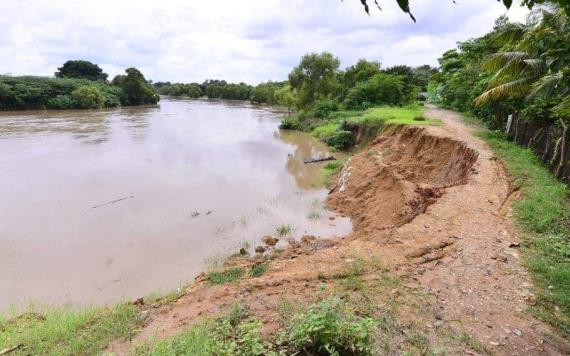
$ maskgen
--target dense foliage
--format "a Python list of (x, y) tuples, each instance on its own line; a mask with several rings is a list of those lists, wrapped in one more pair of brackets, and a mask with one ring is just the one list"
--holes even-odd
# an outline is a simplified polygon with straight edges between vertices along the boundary
[(97, 64), (92, 63), (88, 61), (80, 60), (70, 60), (65, 62), (63, 66), (59, 68), (55, 75), (56, 78), (67, 78), (86, 79), (95, 81), (98, 80), (106, 81), (108, 76), (105, 72), (104, 74), (102, 70)]
[[(148, 84), (141, 72), (134, 68), (127, 69), (127, 75), (117, 76), (111, 84), (103, 80), (101, 75), (95, 80), (86, 79), (87, 74), (78, 75), (72, 73), (81, 66), (69, 65), (70, 62), (84, 62), (82, 61), (68, 61), (60, 70), (60, 75), (56, 78), (32, 76), (0, 76), (0, 109), (91, 109), (124, 105), (156, 104), (159, 98), (152, 87)], [(81, 78), (73, 78), (74, 74)]]
[(525, 24), (511, 23), (504, 17), (498, 19), (493, 30), (484, 36), (459, 43), (458, 48), (445, 52), (439, 60), (441, 72), (433, 76), (429, 91), (430, 99), (451, 108), (463, 111), (470, 111), (488, 123), (491, 128), (500, 128), (505, 126), (508, 114), (519, 112), (529, 121), (547, 124), (568, 122), (570, 114), (570, 23), (564, 11), (555, 7), (550, 6), (534, 9)]

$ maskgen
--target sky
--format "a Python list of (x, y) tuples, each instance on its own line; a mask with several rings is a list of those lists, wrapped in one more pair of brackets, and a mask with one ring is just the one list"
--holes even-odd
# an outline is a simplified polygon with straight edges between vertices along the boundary
[(457, 42), (481, 35), (489, 31), (497, 17), (506, 14), (511, 20), (524, 21), (527, 11), (515, 2), (509, 12), (497, 0), (411, 0), (412, 11), (417, 19), (416, 23), (398, 9), (395, 0), (381, 0), (382, 11), (371, 9), (371, 16), (365, 14), (359, 0), (116, 0), (1, 0), (0, 25), (0, 73), (16, 75), (26, 74), (51, 76), (67, 59), (84, 59), (98, 64), (112, 77), (133, 66), (138, 68), (152, 81), (201, 82), (207, 78), (254, 84), (268, 80), (284, 80), (304, 53), (328, 51), (339, 57), (343, 68), (352, 65), (360, 58), (380, 61), (384, 67), (400, 64), (415, 66), (425, 64), (436, 65), (438, 57), (445, 51), (455, 47)]

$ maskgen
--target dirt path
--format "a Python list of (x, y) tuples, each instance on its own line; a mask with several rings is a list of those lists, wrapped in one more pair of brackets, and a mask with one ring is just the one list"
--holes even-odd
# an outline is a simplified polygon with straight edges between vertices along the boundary
[[(370, 297), (378, 309), (385, 309), (391, 297), (403, 306), (396, 313), (398, 320), (389, 341), (383, 348), (395, 352), (414, 342), (409, 330), (420, 327), (433, 345), (443, 346), (452, 354), (485, 353), (507, 355), (565, 354), (570, 350), (550, 328), (530, 315), (528, 308), (535, 303), (532, 286), (526, 270), (522, 267), (516, 232), (512, 225), (510, 201), (513, 197), (505, 170), (484, 142), (473, 135), (473, 130), (462, 122), (456, 113), (429, 107), (425, 116), (441, 119), (446, 125), (426, 128), (400, 127), (388, 130), (352, 157), (342, 172), (338, 184), (328, 198), (329, 207), (352, 218), (355, 232), (345, 238), (303, 243), (291, 241), (292, 247), (270, 258), (268, 271), (260, 278), (245, 278), (236, 283), (210, 287), (201, 276), (176, 302), (145, 307), (145, 328), (131, 341), (114, 343), (107, 351), (123, 354), (150, 337), (165, 338), (190, 325), (201, 315), (218, 314), (237, 300), (247, 304), (265, 324), (264, 333), (269, 334), (279, 327), (279, 303), (285, 299), (301, 304), (315, 300), (324, 283), (335, 294), (342, 294), (349, 298), (356, 293), (342, 286), (347, 266), (360, 256), (381, 261), (381, 268), (370, 262), (360, 274), (364, 282), (379, 289)], [(390, 273), (402, 279), (403, 287), (383, 286), (379, 274)], [(250, 266), (255, 262), (244, 257), (229, 261), (232, 266)]]

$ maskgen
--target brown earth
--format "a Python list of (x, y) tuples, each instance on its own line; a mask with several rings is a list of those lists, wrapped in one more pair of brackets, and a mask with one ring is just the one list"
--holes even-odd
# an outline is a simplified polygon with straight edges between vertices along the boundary
[[(376, 293), (370, 298), (374, 308), (396, 318), (388, 337), (375, 345), (379, 354), (396, 353), (415, 345), (411, 334), (418, 330), (425, 334), (431, 345), (445, 347), (450, 354), (477, 354), (482, 353), (512, 355), (564, 354), (570, 351), (565, 341), (546, 325), (528, 313), (529, 306), (535, 303), (532, 285), (517, 248), (518, 236), (512, 224), (510, 202), (514, 198), (508, 174), (483, 141), (473, 136), (472, 129), (464, 125), (456, 113), (431, 107), (426, 111), (426, 117), (442, 119), (442, 127), (390, 127), (353, 157), (343, 170), (328, 199), (329, 208), (351, 217), (355, 231), (350, 236), (325, 240), (306, 239), (304, 244), (291, 241), (291, 248), (271, 255), (268, 271), (260, 278), (242, 278), (239, 282), (210, 287), (202, 274), (175, 302), (144, 307), (146, 320), (142, 331), (129, 342), (116, 341), (107, 351), (123, 354), (151, 337), (162, 338), (173, 335), (194, 322), (202, 315), (216, 315), (237, 301), (247, 304), (265, 324), (264, 333), (268, 336), (281, 325), (280, 309), (284, 299), (301, 305), (315, 300), (326, 285), (331, 293), (354, 299), (357, 292), (343, 286), (346, 270), (357, 258), (369, 261), (359, 276)], [(252, 266), (256, 260), (242, 257), (229, 260), (226, 265)], [(389, 274), (401, 280), (400, 286), (384, 283)]]

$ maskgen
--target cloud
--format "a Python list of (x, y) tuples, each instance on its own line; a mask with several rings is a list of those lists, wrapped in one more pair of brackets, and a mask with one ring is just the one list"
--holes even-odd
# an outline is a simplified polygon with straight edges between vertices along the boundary
[[(397, 6), (393, 0), (383, 2), (383, 12), (372, 11), (370, 17), (365, 14), (358, 0), (335, 1), (331, 0), (252, 0), (246, 1), (224, 0), (211, 1), (173, 0), (166, 1), (152, 0), (3, 0), (3, 11), (0, 15), (0, 73), (50, 75), (67, 59), (84, 59), (99, 63), (112, 77), (131, 65), (141, 69), (146, 76), (156, 81), (200, 81), (210, 78), (256, 83), (270, 79), (283, 80), (302, 55), (308, 52), (329, 51), (340, 57), (343, 66), (351, 65), (359, 58), (377, 59), (385, 66), (400, 64), (416, 65), (437, 63), (436, 59), (444, 51), (455, 46), (456, 42), (480, 35), (490, 30), (495, 19), (507, 11), (495, 0), (459, 0), (455, 3), (430, 0), (414, 3), (412, 9), (419, 22), (413, 23)], [(517, 20), (525, 18), (526, 10), (515, 5), (507, 15)]]

